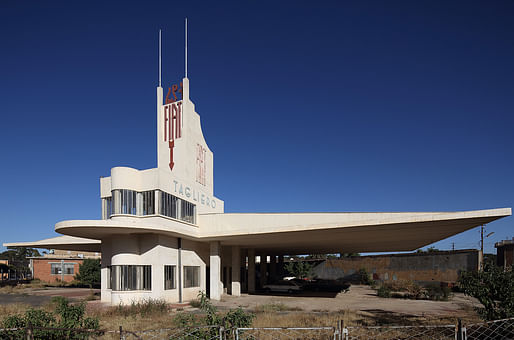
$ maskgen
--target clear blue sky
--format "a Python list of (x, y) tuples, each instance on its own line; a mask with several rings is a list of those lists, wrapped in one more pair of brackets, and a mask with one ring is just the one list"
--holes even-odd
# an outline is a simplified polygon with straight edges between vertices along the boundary
[[(183, 19), (189, 17), (189, 74), (192, 98), (201, 117), (204, 135), (215, 156), (215, 195), (225, 201), (226, 212), (353, 211), (449, 211), (514, 207), (514, 115), (514, 1), (258, 1), (210, 2), (12, 1), (0, 1), (0, 177), (2, 181), (0, 200), (0, 242), (29, 241), (55, 236), (54, 223), (65, 219), (100, 219), (99, 176), (109, 176), (111, 166), (128, 166), (140, 169), (156, 167), (155, 89), (158, 77), (158, 29), (162, 27), (164, 48), (163, 81), (167, 87), (183, 78)], [(487, 226), (487, 232), (496, 232), (486, 241), (486, 251), (494, 252), (493, 242), (514, 236), (514, 221), (511, 216)], [(479, 231), (475, 229), (435, 244), (441, 249), (478, 247)]]

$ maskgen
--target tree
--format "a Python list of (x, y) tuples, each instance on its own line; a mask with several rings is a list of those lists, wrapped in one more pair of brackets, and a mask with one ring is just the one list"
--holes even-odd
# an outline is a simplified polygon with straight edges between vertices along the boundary
[(482, 271), (472, 272), (463, 272), (458, 281), (459, 286), (463, 289), (465, 294), (475, 297), (484, 306), (481, 308), (475, 308), (482, 318), (486, 320), (504, 319), (514, 317), (514, 266), (508, 270), (504, 271), (503, 268), (496, 266), (494, 263), (486, 262)]
[(304, 261), (296, 261), (292, 262), (289, 262), (283, 266), (291, 275), (302, 279), (308, 277), (311, 273), (312, 265)]
[(29, 264), (30, 260), (29, 257), (37, 257), (41, 255), (38, 250), (32, 248), (20, 247), (16, 247), (14, 248), (8, 248), (8, 250), (0, 253), (0, 259), (9, 261), (9, 269), (16, 272), (16, 276), (21, 277), (25, 277), (30, 271)]
[(75, 275), (74, 279), (83, 284), (88, 286), (91, 288), (94, 286), (99, 285), (101, 280), (101, 267), (99, 259), (85, 259), (79, 267), (79, 272)]

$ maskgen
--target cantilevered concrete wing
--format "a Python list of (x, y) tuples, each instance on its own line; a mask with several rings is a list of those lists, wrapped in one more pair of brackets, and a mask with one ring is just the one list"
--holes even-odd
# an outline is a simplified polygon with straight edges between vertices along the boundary
[(26, 242), (4, 243), (3, 245), (6, 247), (20, 247), (41, 248), (50, 249), (71, 250), (82, 251), (101, 252), (101, 241), (99, 240), (76, 237), (66, 235), (32, 242)]
[(198, 216), (198, 227), (158, 216), (152, 217), (114, 217), (108, 220), (81, 221), (64, 221), (56, 224), (56, 231), (68, 235), (97, 239), (118, 234), (131, 234), (154, 233), (200, 241), (220, 241), (223, 246), (237, 246), (270, 252), (289, 254), (314, 253), (349, 252), (410, 251), (504, 217), (511, 215), (511, 208), (454, 212), (418, 212), (338, 213), (256, 213), (240, 214), (236, 213), (202, 214)]
[(257, 249), (270, 253), (302, 254), (311, 253), (360, 252), (411, 251), (503, 217), (511, 216), (511, 208), (454, 212), (415, 212), (371, 213), (313, 213), (241, 214), (212, 214), (200, 216), (201, 224), (207, 226), (202, 232), (202, 238), (221, 241), (221, 245), (235, 245)]

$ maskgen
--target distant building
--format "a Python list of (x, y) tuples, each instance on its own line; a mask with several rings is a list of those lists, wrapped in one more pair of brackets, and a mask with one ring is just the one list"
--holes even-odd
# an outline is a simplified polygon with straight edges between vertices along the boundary
[(51, 250), (50, 253), (39, 257), (30, 257), (29, 267), (33, 278), (38, 279), (44, 282), (52, 283), (59, 282), (71, 282), (74, 280), (74, 276), (79, 272), (79, 267), (83, 262), (83, 260), (87, 258), (100, 259), (100, 254), (92, 252), (71, 251), (57, 250)]
[(511, 240), (505, 240), (495, 243), (495, 248), (497, 248), (497, 265), (502, 267), (506, 269), (512, 266), (514, 262), (514, 238)]

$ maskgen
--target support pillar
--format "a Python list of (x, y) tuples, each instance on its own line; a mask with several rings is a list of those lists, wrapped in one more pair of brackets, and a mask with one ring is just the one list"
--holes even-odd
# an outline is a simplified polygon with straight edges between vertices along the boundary
[(284, 257), (283, 255), (279, 255), (278, 258), (278, 273), (281, 279), (283, 278), (285, 273), (284, 272)]
[(210, 299), (215, 300), (220, 300), (222, 292), (221, 271), (221, 247), (220, 242), (216, 241), (210, 243)]
[(240, 247), (236, 246), (232, 246), (232, 274), (231, 291), (231, 295), (236, 296), (240, 296), (241, 294), (241, 279), (240, 275), (241, 271), (241, 254)]
[(267, 264), (267, 257), (265, 254), (261, 254), (260, 257), (260, 288), (262, 288), (266, 283)]
[(272, 283), (277, 280), (276, 262), (276, 256), (274, 255), (270, 255), (269, 274), (269, 279), (270, 283)]
[(256, 289), (255, 288), (256, 278), (255, 257), (255, 249), (248, 249), (248, 292), (251, 293), (255, 293)]

